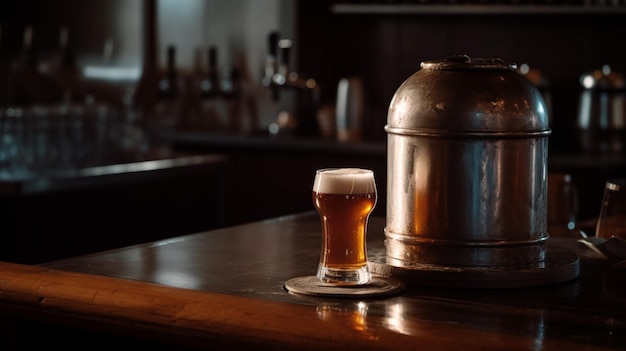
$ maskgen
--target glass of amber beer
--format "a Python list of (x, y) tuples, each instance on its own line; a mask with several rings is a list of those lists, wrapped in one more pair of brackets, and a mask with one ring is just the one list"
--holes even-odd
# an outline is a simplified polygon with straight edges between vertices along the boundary
[(368, 283), (371, 278), (368, 266), (366, 239), (367, 226), (369, 217), (377, 202), (377, 193), (373, 171), (368, 169), (352, 168), (330, 168), (317, 170), (314, 182), (312, 194), (314, 205), (320, 216), (322, 223), (322, 247), (317, 276), (322, 282), (341, 285), (360, 285)]

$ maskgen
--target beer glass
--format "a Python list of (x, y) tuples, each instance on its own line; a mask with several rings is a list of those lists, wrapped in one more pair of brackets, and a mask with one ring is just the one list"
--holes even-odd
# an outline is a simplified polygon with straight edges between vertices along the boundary
[(596, 236), (606, 239), (614, 237), (626, 240), (626, 179), (611, 179), (606, 182), (599, 216), (596, 228)]
[(314, 205), (320, 216), (322, 223), (322, 247), (317, 276), (322, 282), (343, 285), (360, 285), (368, 283), (371, 278), (368, 266), (366, 243), (366, 234), (369, 217), (377, 202), (377, 193), (373, 171), (365, 169), (353, 168), (331, 168), (317, 170), (314, 182), (312, 194)]

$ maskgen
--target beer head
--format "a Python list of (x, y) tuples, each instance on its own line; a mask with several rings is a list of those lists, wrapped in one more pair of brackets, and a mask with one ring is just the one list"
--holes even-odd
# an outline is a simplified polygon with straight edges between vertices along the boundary
[(317, 193), (334, 194), (367, 194), (376, 193), (376, 189), (373, 172), (372, 170), (356, 168), (330, 168), (317, 170), (313, 187), (313, 191)]

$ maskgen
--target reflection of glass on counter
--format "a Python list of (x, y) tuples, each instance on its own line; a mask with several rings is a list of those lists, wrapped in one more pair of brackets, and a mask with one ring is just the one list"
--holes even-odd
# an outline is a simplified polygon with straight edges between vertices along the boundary
[(384, 324), (388, 329), (395, 331), (402, 334), (408, 335), (412, 335), (416, 331), (410, 330), (410, 324), (405, 321), (404, 317), (405, 313), (403, 305), (398, 303), (399, 304), (391, 304), (388, 306), (386, 306), (386, 310)]
[(319, 319), (326, 321), (340, 322), (352, 329), (360, 331), (367, 331), (366, 319), (368, 307), (366, 303), (359, 301), (358, 302), (344, 303), (334, 303), (330, 302), (317, 304), (317, 314)]

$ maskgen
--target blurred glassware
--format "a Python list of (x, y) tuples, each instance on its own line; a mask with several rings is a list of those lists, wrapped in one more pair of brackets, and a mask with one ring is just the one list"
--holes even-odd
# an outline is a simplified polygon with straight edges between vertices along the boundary
[(316, 117), (318, 122), (320, 133), (320, 137), (328, 139), (332, 139), (336, 138), (336, 106), (333, 104), (323, 104), (317, 111), (317, 115)]
[(615, 237), (626, 241), (626, 178), (619, 179), (610, 179), (606, 181), (601, 207), (596, 229), (596, 237), (607, 239)]
[(57, 90), (56, 97), (61, 98), (57, 103), (69, 104), (74, 103), (80, 103), (84, 101), (84, 91), (81, 71), (77, 63), (77, 59), (75, 54), (68, 27), (62, 27), (60, 31), (59, 42), (59, 52), (57, 56), (50, 66), (44, 73), (52, 79)]
[(578, 190), (573, 182), (570, 174), (564, 173), (550, 173), (548, 176), (548, 211), (547, 215), (548, 231), (551, 237), (572, 237), (577, 238), (584, 237), (585, 233), (581, 233), (581, 229), (577, 227), (578, 197)]
[(365, 89), (363, 84), (363, 80), (359, 77), (351, 77), (349, 78), (343, 78), (339, 81), (337, 90), (336, 109), (335, 117), (336, 121), (336, 133), (338, 140), (348, 142), (362, 140), (365, 121), (366, 106), (365, 105)]
[(626, 85), (623, 77), (620, 73), (616, 72), (607, 64), (601, 68), (582, 75), (579, 79), (583, 89), (580, 95), (576, 128), (577, 126), (581, 146), (584, 151), (604, 153), (619, 153), (626, 150)]
[(25, 170), (24, 164), (25, 156), (24, 158), (25, 128), (22, 117), (23, 113), (22, 109), (14, 108), (9, 108), (5, 109), (0, 109), (0, 179), (9, 179), (22, 177)]
[(135, 161), (144, 158), (148, 151), (147, 142), (143, 132), (127, 118), (126, 114), (106, 105), (35, 105), (24, 107), (9, 107), (0, 109), (0, 180), (17, 180), (43, 176), (61, 176), (75, 170), (90, 167)]
[(39, 70), (40, 60), (38, 55), (33, 46), (34, 38), (34, 31), (32, 26), (27, 26), (24, 31), (23, 44), (22, 52), (11, 64), (6, 80), (6, 99), (5, 104), (8, 106), (27, 106), (37, 104), (49, 104), (60, 100), (60, 97), (52, 79)]

